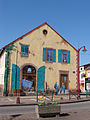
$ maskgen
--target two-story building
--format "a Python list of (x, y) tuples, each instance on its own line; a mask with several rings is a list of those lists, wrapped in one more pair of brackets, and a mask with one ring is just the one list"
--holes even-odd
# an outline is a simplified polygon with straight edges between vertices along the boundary
[(90, 66), (88, 66), (85, 70), (86, 74), (85, 81), (85, 90), (89, 90), (90, 92)]
[(0, 56), (0, 86), (2, 90), (2, 94), (7, 92), (12, 93), (16, 89), (21, 89), (24, 91), (30, 91), (30, 89), (37, 91), (41, 90), (42, 92), (46, 90), (46, 89), (50, 89), (53, 90), (54, 88), (54, 84), (57, 82), (60, 88), (63, 82), (64, 83), (66, 91), (70, 89), (77, 89), (77, 74), (78, 66), (77, 53), (78, 53), (76, 49), (60, 35), (49, 25), (46, 22), (41, 25), (12, 42), (1, 49)]
[(89, 74), (90, 70), (89, 72), (90, 67), (90, 63), (83, 65), (79, 67), (80, 75), (80, 88), (81, 92), (85, 92), (87, 87), (85, 86), (89, 85), (89, 81), (88, 80), (90, 76), (89, 77), (90, 73)]

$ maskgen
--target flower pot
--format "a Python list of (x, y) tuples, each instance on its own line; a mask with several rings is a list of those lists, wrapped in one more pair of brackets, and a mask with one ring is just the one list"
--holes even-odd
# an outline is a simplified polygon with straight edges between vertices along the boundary
[(17, 89), (17, 96), (20, 96), (21, 89)]
[(13, 96), (17, 96), (17, 89), (13, 89)]
[(17, 93), (17, 89), (13, 89), (13, 93)]
[(61, 107), (58, 105), (48, 105), (44, 106), (38, 106), (38, 113), (40, 117), (44, 117), (47, 116), (45, 117), (50, 116), (56, 116), (60, 115)]
[(21, 89), (17, 89), (17, 93), (20, 93)]

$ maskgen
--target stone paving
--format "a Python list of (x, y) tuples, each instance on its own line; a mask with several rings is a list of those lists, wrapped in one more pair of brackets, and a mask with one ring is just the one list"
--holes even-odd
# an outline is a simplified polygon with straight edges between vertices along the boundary
[(63, 112), (63, 110), (61, 114), (59, 117), (55, 117), (41, 118), (37, 118), (37, 115), (35, 114), (31, 114), (17, 115), (0, 115), (0, 120), (90, 120), (90, 110), (86, 109), (84, 110), (80, 110), (66, 111)]
[[(57, 102), (62, 104), (63, 103), (77, 102), (81, 101), (85, 101), (90, 100), (90, 96), (88, 96), (88, 97), (87, 99), (85, 95), (83, 96), (81, 96), (80, 100), (76, 100), (78, 99), (74, 96), (72, 96), (72, 97), (69, 102), (69, 95), (58, 95), (55, 97), (55, 101), (57, 101)], [(36, 100), (36, 96), (20, 96), (20, 104), (18, 105), (27, 105), (25, 104), (31, 105), (29, 104), (33, 105), (32, 104), (34, 105), (37, 104)], [(3, 106), (8, 105), (16, 105), (15, 102), (15, 100), (17, 96), (10, 97), (8, 96), (4, 97), (6, 96), (0, 96), (0, 106), (1, 106), (5, 105)], [(51, 102), (51, 96), (47, 96), (46, 100), (47, 102)]]
[(0, 115), (0, 120), (38, 120), (37, 115), (35, 114), (26, 114), (22, 115)]
[[(48, 118), (37, 118), (37, 114), (34, 113), (32, 114), (16, 115), (0, 115), (0, 120), (60, 120), (58, 119), (63, 120), (85, 120), (85, 118), (87, 118), (86, 120), (90, 120), (90, 110), (82, 111), (84, 110), (80, 110), (76, 111), (65, 111), (63, 112), (62, 110), (61, 116), (57, 118), (56, 117)], [(69, 100), (69, 96), (67, 95), (58, 95), (55, 97), (55, 101), (57, 101), (57, 102), (62, 104), (65, 103), (75, 102), (84, 101), (90, 100), (90, 97), (86, 98), (86, 97), (85, 95), (81, 97), (80, 101), (79, 99), (78, 101), (74, 95), (70, 101)], [(34, 104), (33, 105), (37, 104), (36, 100), (36, 96), (20, 96), (20, 105), (28, 105), (32, 104), (30, 105)], [(16, 105), (15, 102), (16, 96), (10, 97), (8, 97), (0, 96), (0, 106), (11, 105)], [(48, 99), (47, 97), (48, 101), (50, 101), (49, 97)], [(63, 99), (60, 98), (62, 97)]]

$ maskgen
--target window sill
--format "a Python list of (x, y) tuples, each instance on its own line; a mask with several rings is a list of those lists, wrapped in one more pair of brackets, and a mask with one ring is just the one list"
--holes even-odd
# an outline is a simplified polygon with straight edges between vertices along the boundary
[(53, 61), (44, 61), (42, 62), (49, 63), (53, 63)]
[(29, 57), (27, 56), (20, 56), (23, 57)]
[(68, 63), (60, 62), (62, 63), (60, 64), (70, 64)]

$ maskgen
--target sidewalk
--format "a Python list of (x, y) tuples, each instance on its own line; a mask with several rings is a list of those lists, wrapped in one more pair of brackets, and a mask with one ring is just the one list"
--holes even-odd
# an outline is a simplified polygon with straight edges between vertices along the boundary
[[(11, 97), (7, 96), (8, 97), (2, 96), (0, 96), (0, 107), (5, 106), (17, 106), (21, 105), (19, 106), (30, 105), (37, 105), (38, 103), (36, 101), (36, 96), (20, 96), (20, 104), (15, 104), (15, 102), (16, 96)], [(55, 97), (55, 101), (60, 104), (66, 104), (79, 102), (90, 101), (90, 97), (89, 95), (87, 99), (85, 95), (83, 95), (81, 96), (79, 100), (76, 100), (78, 99), (74, 96), (71, 96), (71, 98), (69, 101), (69, 95), (58, 95)], [(51, 102), (51, 96), (50, 98), (48, 97), (46, 98), (47, 102)]]
[[(0, 120), (60, 120), (58, 119), (62, 120), (66, 120), (66, 119), (68, 120), (73, 119), (71, 120), (76, 120), (77, 118), (74, 119), (74, 117), (78, 116), (76, 115), (76, 111), (72, 112), (73, 111), (68, 111), (66, 115), (68, 116), (64, 116), (63, 117), (64, 113), (62, 112), (61, 111), (61, 116), (59, 118), (55, 117), (51, 118), (38, 118), (36, 113), (25, 114), (11, 115), (0, 115)], [(0, 107), (9, 106), (20, 106), (33, 105), (37, 105), (36, 98), (36, 96), (20, 96), (20, 104), (15, 104), (15, 102), (16, 96), (11, 97), (7, 96), (9, 97), (0, 96)], [(88, 97), (87, 99), (85, 95), (82, 95), (80, 100), (77, 100), (75, 96), (72, 96), (72, 98), (69, 102), (69, 96), (67, 95), (58, 95), (55, 97), (55, 101), (56, 101), (60, 104), (68, 104), (77, 102), (81, 102), (90, 101), (90, 96), (88, 96)], [(82, 113), (81, 110), (78, 114), (79, 117), (80, 113)], [(83, 115), (85, 111), (84, 111), (82, 115), (81, 116)], [(89, 112), (87, 112), (88, 114), (89, 117)], [(49, 101), (51, 100), (48, 100), (48, 97), (47, 100)], [(69, 116), (67, 115), (71, 115)], [(80, 118), (79, 120), (81, 120)], [(61, 99), (62, 98), (64, 99)]]
[(38, 119), (36, 114), (21, 114), (19, 115), (0, 115), (0, 120), (41, 120), (39, 119)]

